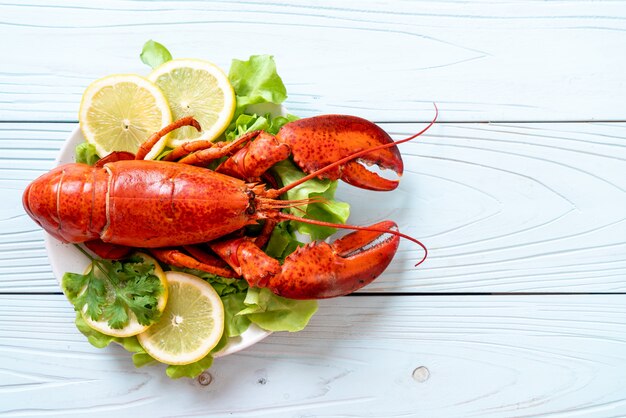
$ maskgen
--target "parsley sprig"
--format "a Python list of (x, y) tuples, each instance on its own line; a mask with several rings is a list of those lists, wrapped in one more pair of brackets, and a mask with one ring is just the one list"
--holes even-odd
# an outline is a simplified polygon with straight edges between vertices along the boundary
[(62, 282), (64, 292), (77, 311), (82, 312), (97, 321), (106, 320), (111, 328), (120, 329), (128, 325), (130, 320), (129, 312), (133, 313), (139, 323), (143, 325), (149, 325), (159, 320), (158, 300), (164, 289), (158, 276), (154, 274), (155, 266), (139, 256), (133, 256), (124, 260), (106, 260), (93, 257), (80, 247), (76, 246), (80, 251), (90, 259), (92, 263), (85, 274), (65, 273)]

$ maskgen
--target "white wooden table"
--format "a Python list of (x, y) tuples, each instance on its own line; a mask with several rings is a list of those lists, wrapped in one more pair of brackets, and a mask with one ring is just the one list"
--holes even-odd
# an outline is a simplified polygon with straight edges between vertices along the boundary
[[(112, 1), (102, 2), (29, 0), (0, 2), (0, 190), (0, 416), (99, 416), (438, 417), (509, 417), (513, 416), (596, 417), (626, 416), (626, 2), (499, 2), (311, 1)], [(21, 194), (28, 182), (52, 167), (55, 156), (74, 126), (82, 90), (94, 79), (110, 73), (149, 71), (137, 58), (143, 43), (152, 37), (166, 45), (176, 57), (206, 58), (227, 69), (231, 59), (262, 53), (273, 54), (290, 96), (285, 105), (295, 114), (347, 113), (370, 118), (398, 138), (420, 129), (431, 117), (433, 100), (440, 106), (440, 123), (419, 140), (401, 147), (408, 170), (399, 189), (382, 197), (341, 185), (340, 196), (354, 204), (352, 222), (365, 223), (388, 217), (398, 220), (403, 231), (423, 239), (432, 252), (427, 264), (411, 269), (420, 252), (404, 242), (394, 264), (375, 282), (354, 296), (324, 301), (307, 330), (294, 334), (276, 334), (246, 351), (215, 361), (208, 386), (189, 379), (170, 381), (159, 367), (135, 369), (123, 349), (93, 349), (73, 325), (73, 310), (59, 290), (46, 257), (42, 233), (22, 210)], [(365, 197), (377, 201), (371, 208), (357, 203)]]

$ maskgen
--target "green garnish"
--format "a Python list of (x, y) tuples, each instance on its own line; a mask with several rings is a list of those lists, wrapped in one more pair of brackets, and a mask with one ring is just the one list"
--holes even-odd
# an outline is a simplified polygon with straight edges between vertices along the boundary
[(75, 151), (75, 159), (77, 163), (81, 163), (86, 164), (93, 166), (100, 158), (97, 153), (94, 145), (86, 142), (83, 142), (76, 146)]
[(150, 67), (155, 68), (168, 61), (172, 60), (172, 56), (165, 46), (159, 43), (152, 40), (148, 40), (144, 45), (140, 57), (142, 62)]
[(81, 248), (75, 246), (93, 262), (86, 274), (70, 273), (65, 273), (62, 280), (62, 286), (65, 294), (78, 312), (82, 312), (94, 321), (101, 321), (106, 320), (111, 328), (120, 329), (129, 324), (131, 311), (141, 325), (150, 325), (159, 319), (158, 300), (164, 289), (159, 278), (154, 274), (155, 266), (146, 262), (140, 257), (136, 256), (120, 261), (107, 260), (94, 258)]
[(233, 59), (228, 76), (235, 91), (236, 97), (237, 105), (234, 117), (236, 118), (245, 111), (247, 107), (254, 104), (267, 103), (281, 104), (287, 97), (286, 88), (276, 70), (276, 65), (272, 56), (266, 55), (255, 55), (250, 57), (248, 61)]

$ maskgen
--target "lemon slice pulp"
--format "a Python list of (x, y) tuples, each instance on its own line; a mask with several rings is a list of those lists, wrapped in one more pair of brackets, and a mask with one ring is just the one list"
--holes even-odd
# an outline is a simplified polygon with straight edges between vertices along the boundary
[(147, 77), (161, 89), (168, 100), (174, 121), (187, 116), (193, 116), (200, 124), (203, 132), (198, 132), (192, 127), (183, 127), (171, 133), (167, 145), (175, 147), (191, 140), (214, 140), (226, 129), (234, 114), (236, 103), (234, 91), (226, 75), (223, 71), (213, 64), (207, 61), (192, 59), (177, 59), (166, 62), (157, 68)]
[[(86, 304), (81, 314), (88, 326), (95, 330), (107, 335), (118, 337), (130, 337), (142, 333), (151, 326), (149, 325), (143, 325), (139, 323), (132, 311), (128, 311), (129, 322), (126, 326), (120, 329), (111, 328), (107, 320), (93, 320), (90, 316), (86, 314), (87, 306)], [(165, 274), (155, 259), (143, 253), (136, 253), (135, 255), (140, 257), (144, 262), (154, 265), (153, 273), (160, 281), (163, 289), (157, 303), (157, 310), (162, 313), (166, 306), (168, 295), (168, 286)], [(102, 276), (102, 272), (95, 267), (94, 273), (96, 277)]]
[[(151, 135), (172, 122), (168, 101), (158, 87), (145, 78), (131, 74), (121, 74), (110, 76), (97, 80), (87, 87), (83, 95), (79, 112), (79, 121), (81, 130), (86, 141), (94, 145), (99, 156), (103, 157), (114, 151), (125, 151), (136, 153), (140, 145)], [(161, 152), (165, 145), (167, 136), (160, 140), (146, 157), (146, 159), (153, 159)]]
[(203, 358), (217, 345), (224, 331), (224, 308), (219, 296), (209, 283), (195, 276), (179, 272), (169, 271), (165, 273), (169, 289), (168, 301), (160, 320), (145, 331), (137, 336), (139, 342), (148, 354), (157, 360), (165, 364), (178, 365), (190, 364)]

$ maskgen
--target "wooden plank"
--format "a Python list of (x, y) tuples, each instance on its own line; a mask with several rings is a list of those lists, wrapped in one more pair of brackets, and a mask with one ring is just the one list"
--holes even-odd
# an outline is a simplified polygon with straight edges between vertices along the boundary
[(67, 416), (84, 413), (96, 417), (114, 414), (152, 416), (265, 416), (280, 417), (309, 416), (330, 417), (355, 415), (373, 417), (426, 416), (432, 417), (467, 416), (493, 417), (512, 416), (589, 417), (626, 415), (626, 296), (529, 296), (349, 297), (321, 302), (319, 311), (304, 332), (275, 334), (244, 352), (217, 360), (209, 371), (213, 381), (206, 387), (193, 380), (170, 381), (160, 366), (134, 369), (126, 352), (117, 346), (101, 350), (91, 347), (73, 326), (73, 311), (63, 296), (0, 296), (0, 416)]
[[(402, 147), (406, 170), (399, 190), (366, 209), (354, 210), (351, 221), (361, 225), (383, 217), (397, 220), (401, 230), (424, 241), (431, 250), (430, 260), (416, 270), (411, 266), (421, 257), (421, 250), (405, 241), (384, 279), (369, 287), (369, 291), (475, 291), (498, 292), (523, 291), (541, 292), (560, 291), (625, 291), (626, 243), (626, 150), (623, 138), (626, 133), (624, 124), (551, 124), (442, 124), (418, 140)], [(410, 125), (383, 125), (398, 137), (407, 136), (418, 127)], [(364, 201), (366, 193), (343, 187), (349, 201)]]
[(626, 42), (626, 9), (623, 2), (603, 1), (586, 2), (568, 1), (546, 3), (533, 1), (445, 2), (344, 1), (339, 4), (331, 0), (317, 1), (314, 7), (304, 0), (269, 2), (254, 0), (221, 2), (175, 1), (144, 2), (128, 1), (108, 1), (105, 6), (74, 0), (59, 2), (33, 0), (0, 2), (0, 35), (5, 41), (0, 46), (4, 58), (0, 74), (0, 120), (75, 120), (82, 92), (92, 80), (113, 73), (149, 73), (138, 57), (143, 43), (153, 37), (168, 46), (176, 57), (196, 57), (211, 60), (227, 70), (231, 59), (266, 53), (275, 55), (290, 96), (286, 106), (302, 116), (331, 112), (355, 114), (379, 121), (423, 121), (430, 117), (433, 100), (440, 104), (443, 121), (509, 121), (623, 119), (622, 100), (626, 93), (623, 77), (626, 62), (619, 52)]
[[(382, 219), (395, 219), (403, 231), (424, 241), (430, 249), (430, 259), (416, 270), (412, 265), (422, 256), (417, 246), (403, 241), (393, 264), (380, 278), (363, 291), (370, 292), (623, 292), (626, 288), (624, 272), (626, 267), (626, 191), (626, 149), (622, 139), (626, 133), (626, 124), (438, 124), (424, 137), (402, 146), (406, 169), (399, 190), (382, 195), (341, 185), (337, 196), (353, 205), (350, 221), (356, 224), (370, 224)], [(58, 291), (43, 246), (43, 232), (23, 213), (21, 195), (29, 181), (50, 168), (63, 140), (73, 128), (73, 124), (0, 124), (0, 192), (7, 202), (0, 210), (0, 290), (11, 292), (31, 292)], [(421, 128), (419, 124), (382, 124), (395, 137), (400, 138)], [(373, 199), (376, 205), (359, 204)]]
[(34, 124), (0, 124), (0, 187), (3, 203), (0, 207), (0, 279), (0, 289), (12, 291), (58, 291), (45, 251), (42, 231), (26, 214), (22, 206), (21, 196), (28, 183), (54, 166), (54, 160), (62, 144), (75, 124)]

